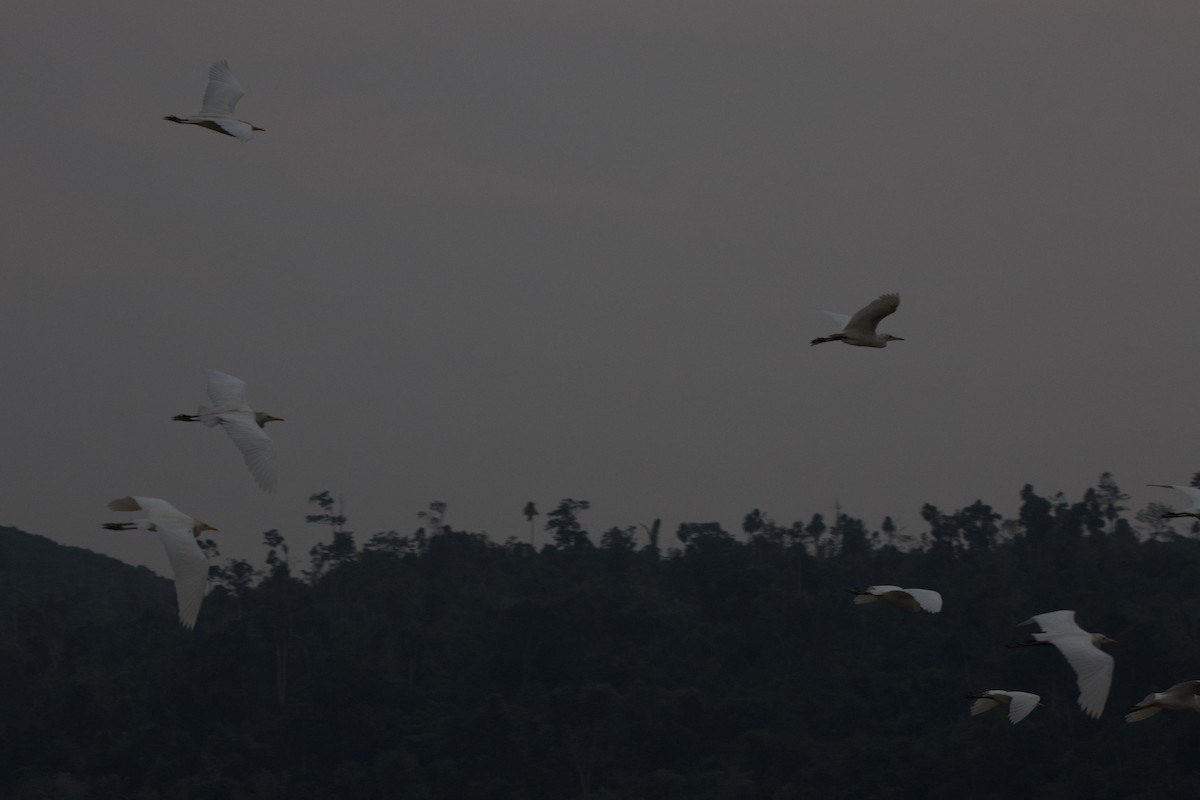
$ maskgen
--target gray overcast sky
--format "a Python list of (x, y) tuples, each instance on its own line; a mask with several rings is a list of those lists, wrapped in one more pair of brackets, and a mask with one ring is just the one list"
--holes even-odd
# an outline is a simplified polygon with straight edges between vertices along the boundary
[[(733, 530), (755, 506), (784, 524), (841, 507), (875, 527), (889, 513), (910, 533), (922, 532), (921, 503), (953, 510), (981, 499), (1012, 515), (1022, 484), (1074, 498), (1109, 470), (1138, 506), (1177, 499), (1145, 482), (1187, 482), (1194, 470), (1200, 179), (1200, 5), (1188, 2), (848, 2), (367, 2), (45, 3), (16, 0), (0, 33), (5, 123), (0, 129), (0, 203), (5, 221), (3, 501), (0, 522), (164, 570), (162, 550), (152, 539), (101, 531), (108, 500), (128, 493), (161, 497), (219, 527), (223, 554), (261, 560), (261, 531), (278, 527), (300, 552), (323, 533), (303, 523), (312, 491), (342, 492), (353, 531), (412, 530), (429, 500), (447, 501), (453, 526), (525, 537), (524, 502), (548, 511), (564, 496), (592, 501), (588, 527), (718, 520)], [(279, 491), (261, 493), (224, 435), (169, 420), (205, 401), (202, 367), (224, 370), (249, 382), (251, 403), (289, 420), (271, 427), (282, 462)], [(267, 129), (248, 144), (160, 118), (197, 112), (210, 63), (226, 57), (247, 91), (237, 115)], [(889, 290), (903, 301), (883, 329), (907, 338), (883, 351), (807, 343), (832, 329), (821, 308), (849, 313)]]

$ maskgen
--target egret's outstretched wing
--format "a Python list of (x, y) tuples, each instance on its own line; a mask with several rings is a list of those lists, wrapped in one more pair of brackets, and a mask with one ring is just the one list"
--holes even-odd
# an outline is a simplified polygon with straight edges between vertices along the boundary
[(839, 329), (845, 329), (849, 323), (851, 318), (849, 315), (846, 315), (835, 312), (827, 311), (822, 311), (833, 320)]
[(911, 596), (919, 606), (923, 610), (930, 613), (938, 613), (942, 610), (943, 599), (939, 592), (932, 590), (916, 588), (908, 588), (903, 591)]
[(1192, 506), (1191, 510), (1200, 510), (1200, 488), (1184, 485), (1148, 484), (1152, 486), (1163, 488), (1171, 488), (1179, 491), (1185, 494), (1191, 502)]
[(1018, 691), (1007, 691), (1010, 700), (1008, 717), (1011, 724), (1016, 724), (1024, 719), (1037, 707), (1041, 697), (1036, 694)]
[(192, 519), (181, 512), (168, 502), (157, 498), (139, 497), (129, 496), (111, 501), (107, 506), (114, 511), (132, 512), (141, 510), (147, 513), (151, 522), (156, 523), (168, 520), (182, 520), (190, 524)]
[(221, 427), (240, 450), (246, 465), (261, 488), (269, 492), (274, 491), (278, 474), (278, 462), (274, 443), (266, 433), (254, 420), (254, 415), (244, 412), (225, 414), (219, 414), (222, 421)]
[(995, 698), (996, 691), (985, 692), (985, 696), (976, 698), (970, 707), (969, 712), (972, 717), (992, 710), (1000, 706), (1001, 702)]
[(1088, 636), (1068, 636), (1054, 639), (1053, 643), (1063, 655), (1076, 673), (1079, 692), (1078, 703), (1087, 714), (1098, 719), (1103, 712), (1111, 684), (1114, 661), (1112, 656), (1096, 647)]
[(1124, 720), (1131, 723), (1145, 720), (1165, 709), (1177, 710), (1200, 711), (1200, 698), (1195, 694), (1200, 688), (1200, 680), (1192, 680), (1175, 684), (1163, 692), (1150, 694), (1142, 701), (1134, 705), (1126, 715)]
[(196, 541), (190, 517), (180, 520), (155, 521), (155, 527), (169, 559), (174, 577), (180, 623), (189, 628), (193, 628), (207, 590), (208, 572), (208, 560)]
[(1125, 716), (1125, 721), (1128, 723), (1143, 721), (1161, 712), (1164, 708), (1156, 702), (1156, 695), (1152, 693), (1145, 698), (1141, 703), (1135, 704)]
[(855, 590), (854, 602), (857, 604), (865, 604), (877, 602), (890, 593), (898, 592), (902, 594), (904, 590), (900, 587), (895, 585), (874, 585), (868, 587), (864, 590)]
[(115, 499), (108, 504), (110, 510), (122, 512), (131, 512), (143, 509), (135, 498), (129, 496), (121, 498)]
[(204, 95), (203, 104), (199, 115), (206, 116), (232, 116), (235, 107), (244, 94), (241, 84), (231, 71), (226, 60), (213, 63), (209, 71), (209, 81)]
[(970, 715), (975, 716), (1001, 706), (1008, 706), (1008, 719), (1013, 725), (1021, 721), (1035, 709), (1040, 701), (1040, 695), (1019, 691), (1001, 690), (988, 690), (976, 698), (970, 709)]
[[(1062, 635), (1072, 635), (1091, 636), (1088, 632), (1083, 630), (1075, 621), (1075, 610), (1060, 610), (1035, 615), (1030, 619), (1020, 624), (1025, 625), (1035, 623), (1039, 625), (1045, 634)], [(1035, 634), (1035, 638), (1043, 641), (1047, 640)]]
[(894, 585), (874, 585), (862, 590), (854, 590), (856, 595), (854, 601), (857, 605), (875, 602), (882, 600), (896, 606), (912, 612), (922, 610), (932, 613), (939, 613), (942, 607), (942, 596), (934, 590), (904, 588)]
[(136, 496), (129, 496), (110, 501), (109, 508), (115, 511), (145, 511), (149, 518), (137, 520), (127, 527), (155, 531), (162, 542), (170, 563), (174, 580), (180, 622), (188, 628), (193, 627), (207, 589), (208, 566), (207, 559), (196, 541), (196, 531), (211, 527), (192, 519), (161, 499)]
[(1183, 703), (1196, 695), (1200, 688), (1200, 680), (1189, 680), (1173, 685), (1162, 693), (1170, 700), (1178, 704)]
[(230, 410), (249, 410), (247, 402), (247, 384), (240, 379), (222, 372), (211, 369), (205, 369), (209, 396), (214, 406), (214, 411), (218, 412)]
[(1098, 641), (1113, 641), (1100, 634), (1094, 634), (1084, 630), (1075, 621), (1075, 612), (1071, 610), (1060, 610), (1036, 615), (1021, 625), (1037, 623), (1043, 632), (1032, 634), (1036, 641), (1052, 644), (1062, 653), (1076, 674), (1079, 691), (1078, 703), (1083, 710), (1094, 718), (1099, 718), (1104, 708), (1110, 688), (1114, 661), (1113, 657), (1099, 648)]
[(885, 294), (858, 311), (850, 318), (849, 322), (844, 325), (844, 329), (851, 330), (857, 330), (873, 333), (881, 320), (897, 310), (900, 300), (898, 294)]

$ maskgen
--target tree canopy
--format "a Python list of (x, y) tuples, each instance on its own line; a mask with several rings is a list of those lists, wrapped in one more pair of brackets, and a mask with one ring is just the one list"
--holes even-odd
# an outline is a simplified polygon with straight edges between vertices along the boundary
[[(276, 798), (445, 798), (449, 800), (795, 798), (1192, 798), (1200, 791), (1200, 770), (1193, 756), (1200, 715), (1168, 713), (1130, 726), (1121, 715), (1146, 694), (1200, 675), (1200, 598), (1192, 588), (1200, 557), (1195, 531), (1129, 519), (1116, 483), (1108, 475), (1076, 502), (1023, 487), (1017, 519), (1005, 519), (981, 501), (950, 513), (926, 504), (923, 531), (899, 531), (889, 517), (876, 529), (843, 513), (782, 524), (755, 508), (736, 532), (702, 520), (660, 532), (658, 523), (588, 532), (585, 501), (565, 499), (545, 516), (546, 544), (530, 546), (534, 504), (513, 519), (519, 534), (503, 542), (449, 526), (447, 504), (432, 502), (410, 536), (391, 531), (357, 541), (331, 492), (314, 495), (309, 523), (330, 526), (331, 540), (313, 550), (310, 570), (293, 570), (284, 532), (264, 533), (264, 567), (238, 561), (214, 564), (213, 585), (194, 632), (177, 625), (170, 584), (148, 571), (12, 529), (0, 529), (0, 796), (8, 798), (137, 798), (141, 800)], [(1114, 683), (1103, 718), (1093, 722), (1077, 708), (1073, 672), (1053, 649), (1009, 650), (1003, 644), (1028, 635), (1015, 625), (1040, 612), (1074, 608), (1083, 627), (1117, 638)], [(845, 589), (877, 582), (936, 589), (946, 598), (942, 614), (911, 614), (885, 605), (856, 606)], [(963, 693), (996, 688), (1037, 692), (1047, 705), (1014, 728), (1000, 712), (970, 719)]]

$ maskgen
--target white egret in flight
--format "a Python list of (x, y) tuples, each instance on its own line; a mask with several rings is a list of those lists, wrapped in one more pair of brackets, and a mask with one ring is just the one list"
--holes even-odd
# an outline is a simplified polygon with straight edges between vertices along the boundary
[(1148, 484), (1150, 486), (1175, 489), (1185, 494), (1192, 503), (1191, 507), (1181, 512), (1166, 512), (1161, 515), (1162, 518), (1194, 517), (1200, 520), (1200, 488), (1183, 485)]
[(884, 294), (858, 311), (851, 317), (833, 312), (825, 312), (841, 327), (840, 331), (829, 336), (812, 339), (811, 345), (834, 341), (840, 341), (849, 345), (883, 348), (890, 341), (904, 341), (901, 337), (876, 332), (876, 328), (880, 321), (897, 310), (900, 301), (899, 294)]
[(855, 594), (854, 603), (864, 604), (882, 601), (912, 612), (923, 610), (930, 613), (939, 613), (942, 608), (942, 596), (937, 591), (917, 588), (903, 588), (893, 585), (874, 585), (864, 590), (853, 588), (848, 590)]
[(1135, 704), (1125, 716), (1125, 720), (1130, 723), (1144, 720), (1163, 710), (1174, 710), (1200, 712), (1200, 698), (1196, 693), (1200, 688), (1200, 680), (1191, 680), (1176, 684), (1163, 692), (1149, 694), (1142, 702)]
[(1015, 725), (1027, 717), (1035, 708), (1043, 706), (1039, 695), (1027, 692), (1007, 690), (987, 690), (980, 694), (972, 695), (966, 695), (966, 699), (975, 699), (969, 710), (972, 717), (1002, 706), (1008, 707), (1008, 720)]
[(1031, 641), (1009, 643), (1007, 647), (1021, 647), (1051, 645), (1057, 648), (1075, 671), (1079, 690), (1078, 703), (1087, 714), (1097, 719), (1101, 716), (1110, 688), (1114, 663), (1113, 657), (1100, 649), (1099, 645), (1117, 642), (1103, 634), (1087, 632), (1075, 622), (1073, 610), (1061, 610), (1037, 615), (1020, 624), (1025, 625), (1036, 623), (1042, 628), (1042, 632), (1034, 633)]
[(156, 532), (165, 549), (172, 569), (177, 598), (179, 620), (187, 628), (193, 628), (207, 589), (208, 571), (208, 560), (196, 540), (204, 530), (218, 531), (218, 529), (184, 514), (162, 499), (129, 496), (109, 502), (109, 508), (114, 511), (146, 511), (149, 517), (125, 523), (104, 523), (103, 528), (110, 530), (146, 530)]
[(265, 130), (233, 117), (234, 109), (244, 93), (240, 83), (233, 74), (226, 60), (214, 62), (209, 71), (209, 80), (204, 96), (201, 110), (197, 115), (180, 117), (172, 115), (163, 118), (174, 123), (199, 125), (222, 134), (234, 137), (244, 142), (251, 139), (254, 131)]
[(268, 492), (273, 491), (277, 481), (278, 465), (274, 443), (263, 429), (269, 421), (283, 421), (283, 418), (252, 410), (246, 402), (246, 382), (216, 370), (206, 369), (209, 396), (213, 407), (200, 406), (197, 415), (180, 414), (172, 418), (177, 421), (201, 422), (208, 427), (220, 425), (241, 451), (245, 463), (261, 488)]

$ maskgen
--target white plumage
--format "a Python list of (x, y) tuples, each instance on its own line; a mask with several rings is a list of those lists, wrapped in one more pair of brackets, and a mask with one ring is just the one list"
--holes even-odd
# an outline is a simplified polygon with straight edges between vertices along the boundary
[(979, 695), (967, 695), (967, 699), (975, 699), (969, 710), (972, 717), (1003, 706), (1008, 708), (1008, 720), (1014, 725), (1026, 718), (1032, 711), (1040, 705), (1040, 695), (1026, 692), (1009, 690), (988, 690)]
[(899, 294), (884, 294), (851, 316), (825, 311), (842, 329), (827, 337), (821, 337), (811, 340), (812, 345), (833, 341), (839, 341), (850, 345), (883, 348), (890, 341), (904, 341), (901, 337), (875, 331), (881, 320), (897, 310), (900, 301)]
[(1200, 689), (1200, 680), (1189, 680), (1174, 685), (1163, 692), (1151, 693), (1142, 701), (1134, 705), (1126, 715), (1125, 720), (1130, 723), (1144, 720), (1163, 710), (1172, 710), (1200, 712), (1200, 698), (1196, 694)]
[(163, 118), (174, 123), (199, 125), (222, 134), (234, 137), (242, 141), (250, 141), (254, 131), (265, 130), (233, 117), (234, 109), (244, 94), (241, 84), (231, 70), (226, 60), (214, 62), (209, 71), (209, 79), (204, 96), (201, 110), (198, 114), (184, 117), (168, 116)]
[(161, 499), (130, 496), (114, 500), (108, 504), (111, 510), (124, 512), (145, 511), (149, 517), (126, 523), (107, 523), (102, 526), (109, 530), (146, 530), (155, 532), (165, 549), (171, 566), (177, 598), (179, 621), (188, 628), (193, 628), (207, 590), (208, 560), (196, 540), (203, 530), (217, 531), (216, 528), (180, 512), (169, 503)]
[(197, 415), (177, 415), (174, 419), (178, 421), (198, 421), (209, 427), (220, 425), (239, 449), (246, 465), (261, 488), (269, 492), (275, 488), (278, 472), (277, 453), (273, 442), (263, 429), (268, 422), (284, 419), (251, 409), (246, 398), (247, 383), (235, 377), (212, 369), (205, 369), (212, 407), (200, 406)]
[(1076, 673), (1079, 692), (1078, 703), (1085, 713), (1097, 719), (1102, 715), (1111, 684), (1114, 661), (1113, 657), (1099, 648), (1100, 644), (1116, 642), (1103, 634), (1087, 632), (1075, 622), (1073, 610), (1061, 610), (1036, 615), (1021, 625), (1038, 624), (1043, 632), (1033, 634), (1033, 641), (1008, 645), (1015, 647), (1042, 645), (1052, 645), (1059, 650)]
[(1200, 519), (1200, 488), (1187, 485), (1176, 485), (1148, 484), (1150, 486), (1175, 489), (1186, 495), (1193, 505), (1181, 512), (1167, 512), (1162, 515), (1163, 518), (1192, 517)]
[(934, 590), (915, 588), (903, 588), (893, 585), (874, 585), (864, 590), (850, 589), (855, 595), (854, 601), (857, 605), (883, 601), (906, 610), (914, 612), (923, 610), (930, 613), (939, 613), (942, 608), (942, 596)]

